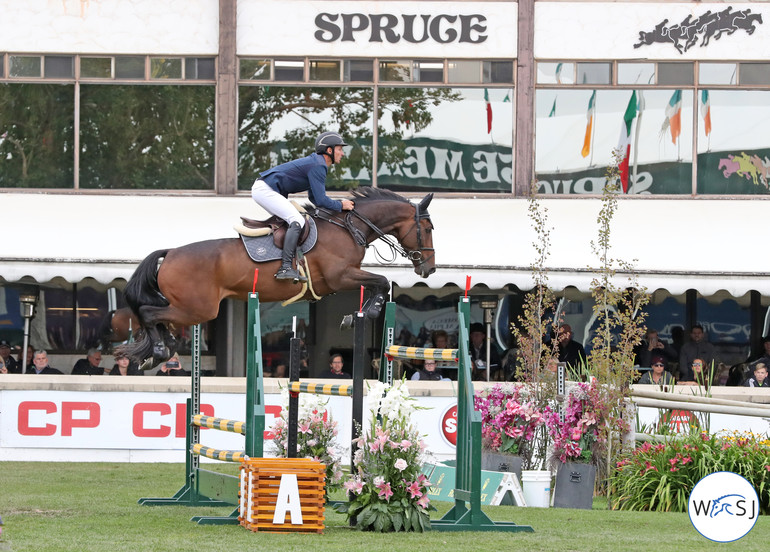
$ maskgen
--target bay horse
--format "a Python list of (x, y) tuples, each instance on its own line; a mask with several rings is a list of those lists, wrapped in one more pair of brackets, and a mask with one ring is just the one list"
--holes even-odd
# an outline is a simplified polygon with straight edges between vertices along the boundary
[[(198, 242), (171, 249), (163, 249), (153, 252), (140, 263), (125, 288), (125, 299), (145, 330), (135, 342), (122, 345), (116, 349), (146, 367), (151, 361), (154, 366), (168, 359), (175, 351), (176, 343), (167, 325), (189, 326), (214, 319), (218, 313), (220, 302), (226, 298), (246, 299), (253, 286), (255, 267), (261, 270), (256, 289), (262, 302), (282, 301), (293, 298), (302, 291), (302, 284), (273, 278), (281, 259), (258, 264), (251, 260), (240, 238), (226, 238)], [(416, 204), (393, 192), (376, 188), (366, 187), (352, 191), (355, 210), (339, 213), (317, 208), (311, 212), (317, 227), (317, 244), (304, 255), (313, 289), (318, 297), (345, 290), (356, 290), (363, 286), (371, 293), (365, 309), (368, 317), (377, 317), (390, 287), (387, 278), (360, 269), (366, 249), (374, 240), (382, 239), (394, 250), (410, 260), (417, 274), (425, 279), (436, 270), (432, 236), (433, 225), (427, 210), (434, 194), (429, 194)], [(301, 299), (308, 300), (313, 298), (309, 289)]]

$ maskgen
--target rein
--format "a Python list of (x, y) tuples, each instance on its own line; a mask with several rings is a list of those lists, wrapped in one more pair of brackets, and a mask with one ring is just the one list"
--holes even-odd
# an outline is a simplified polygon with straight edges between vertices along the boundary
[[(386, 234), (368, 218), (355, 210), (347, 212), (341, 222), (336, 212), (323, 208), (316, 209), (316, 214), (320, 219), (333, 224), (348, 231), (356, 244), (368, 248), (369, 246), (365, 234), (353, 223), (353, 216), (361, 221), (376, 235), (375, 240), (379, 239), (386, 243), (393, 253), (393, 258), (385, 259), (375, 247), (374, 251), (379, 260), (384, 263), (391, 263), (395, 261), (396, 253), (413, 262), (419, 261), (420, 266), (435, 256), (435, 249), (423, 247), (422, 234), (420, 220), (425, 219), (431, 220), (427, 212), (421, 213), (418, 203), (415, 207), (414, 225), (404, 234), (406, 238), (416, 227), (417, 239), (417, 249), (407, 251), (398, 241)], [(424, 258), (424, 251), (432, 252), (429, 257)]]

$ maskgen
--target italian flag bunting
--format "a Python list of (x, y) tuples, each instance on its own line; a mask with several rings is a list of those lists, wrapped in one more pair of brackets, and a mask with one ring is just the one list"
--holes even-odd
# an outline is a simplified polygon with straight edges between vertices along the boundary
[(705, 135), (708, 137), (712, 129), (711, 123), (710, 104), (710, 98), (708, 90), (702, 90), (701, 95), (701, 104), (700, 108), (701, 114), (704, 120), (704, 127)]
[(491, 104), (489, 98), (488, 89), (484, 88), (484, 98), (486, 105), (487, 124), (488, 134), (492, 133), (491, 132), (492, 126), (492, 109)]
[(629, 164), (631, 144), (631, 133), (634, 120), (637, 114), (637, 100), (636, 91), (634, 91), (626, 109), (621, 127), (620, 135), (616, 152), (619, 159), (618, 166), (623, 193), (627, 193), (629, 186)]
[(665, 108), (666, 119), (664, 121), (660, 132), (665, 133), (666, 129), (670, 130), (671, 139), (673, 144), (676, 144), (678, 138), (681, 133), (681, 118), (682, 96), (681, 90), (676, 90), (673, 94)]
[(592, 138), (593, 123), (596, 109), (595, 110), (596, 91), (594, 90), (589, 100), (587, 112), (587, 123), (583, 146), (581, 152), (582, 157), (586, 157), (590, 154)]

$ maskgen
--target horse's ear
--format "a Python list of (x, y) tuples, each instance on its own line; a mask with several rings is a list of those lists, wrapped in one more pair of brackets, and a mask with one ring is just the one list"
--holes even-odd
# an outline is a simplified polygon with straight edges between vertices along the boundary
[(420, 201), (419, 206), (420, 211), (423, 212), (427, 211), (427, 209), (433, 198), (434, 193), (429, 193)]

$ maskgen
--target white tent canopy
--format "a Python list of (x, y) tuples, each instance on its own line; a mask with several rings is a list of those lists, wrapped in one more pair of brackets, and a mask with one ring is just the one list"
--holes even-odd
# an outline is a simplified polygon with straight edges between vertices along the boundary
[[(42, 284), (60, 279), (75, 283), (89, 278), (105, 284), (128, 279), (140, 260), (156, 249), (174, 247), (200, 240), (236, 236), (232, 228), (240, 215), (261, 218), (265, 213), (248, 197), (72, 194), (68, 193), (9, 193), (3, 195), (4, 242), (0, 254), (0, 277), (9, 282), (33, 280)], [(724, 291), (738, 297), (753, 289), (770, 296), (770, 281), (765, 251), (757, 246), (754, 237), (765, 233), (767, 202), (763, 200), (625, 198), (618, 203), (611, 230), (612, 257), (633, 263), (640, 284), (649, 290), (664, 289), (675, 295), (694, 288), (707, 297)], [(429, 209), (434, 223), (437, 272), (423, 281), (401, 257), (392, 265), (381, 265), (370, 248), (364, 262), (367, 269), (383, 274), (402, 288), (422, 282), (435, 289), (451, 283), (464, 288), (466, 276), (472, 277), (472, 284), (499, 290), (510, 283), (524, 290), (532, 287), (531, 265), (537, 255), (532, 244), (536, 238), (526, 199), (486, 198), (435, 199)], [(599, 199), (556, 198), (537, 200), (540, 208), (547, 211), (551, 247), (547, 263), (550, 286), (558, 291), (570, 286), (588, 292), (598, 260), (590, 245), (598, 239), (597, 216), (602, 205)], [(379, 241), (377, 247), (386, 256), (391, 252)], [(618, 285), (629, 281), (619, 272)]]

